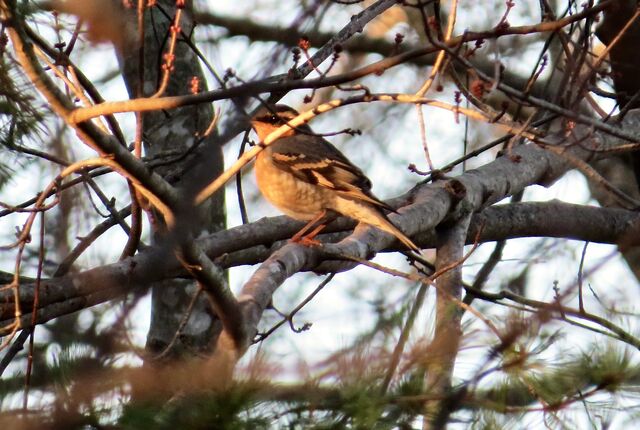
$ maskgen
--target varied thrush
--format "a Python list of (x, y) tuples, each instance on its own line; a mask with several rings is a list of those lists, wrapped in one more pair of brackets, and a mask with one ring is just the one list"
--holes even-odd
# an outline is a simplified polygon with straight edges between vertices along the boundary
[[(393, 235), (410, 249), (419, 252), (419, 248), (389, 220), (383, 211), (395, 212), (394, 209), (374, 196), (371, 191), (371, 182), (361, 170), (347, 159), (341, 152), (325, 139), (313, 133), (310, 127), (305, 124), (291, 129), (258, 154), (256, 158), (255, 169), (258, 187), (267, 200), (287, 215), (295, 219), (310, 221), (307, 225), (291, 239), (314, 244), (313, 237), (325, 226), (321, 223), (315, 230), (304, 236), (308, 231), (330, 213), (335, 212), (373, 226)], [(251, 124), (262, 142), (269, 134), (299, 115), (297, 111), (285, 105), (264, 106), (252, 117)]]

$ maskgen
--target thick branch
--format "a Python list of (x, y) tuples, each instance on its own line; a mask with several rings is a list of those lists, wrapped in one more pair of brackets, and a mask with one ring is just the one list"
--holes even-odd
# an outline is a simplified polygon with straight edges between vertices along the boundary
[[(451, 379), (462, 333), (460, 325), (462, 314), (462, 310), (454, 300), (460, 300), (462, 291), (462, 265), (460, 264), (464, 257), (464, 246), (470, 220), (470, 216), (465, 216), (454, 225), (442, 232), (440, 236), (440, 244), (437, 249), (436, 266), (436, 271), (445, 271), (436, 281), (436, 316), (434, 338), (424, 354), (425, 387), (428, 392), (437, 396), (446, 396), (451, 388)], [(444, 428), (451, 412), (446, 401), (432, 401), (425, 404), (425, 420), (423, 429), (437, 429)]]
[[(569, 204), (555, 201), (492, 206), (474, 215), (466, 244), (472, 243), (477, 236), (481, 243), (522, 237), (552, 237), (635, 246), (639, 244), (640, 238), (636, 231), (640, 222), (640, 213), (623, 209), (601, 208)], [(40, 298), (40, 323), (117, 297), (127, 292), (144, 287), (153, 282), (185, 274), (171, 253), (163, 254), (156, 249), (149, 249), (130, 259), (67, 277), (44, 280)], [(254, 223), (218, 232), (199, 240), (199, 245), (205, 249), (210, 256), (222, 256), (216, 260), (223, 267), (262, 263), (276, 250), (282, 248), (286, 240), (298, 231), (301, 225), (286, 217), (264, 218)], [(248, 283), (239, 301), (251, 298), (264, 306), (277, 285), (266, 287), (260, 282), (251, 287)], [(23, 279), (25, 283), (21, 287), (21, 300), (28, 309), (33, 300), (33, 280)], [(433, 230), (418, 235), (418, 243), (425, 248), (435, 247), (436, 236)], [(315, 258), (311, 248), (288, 248), (288, 252), (296, 252), (296, 257), (308, 260)], [(13, 315), (13, 307), (6, 302), (0, 309), (2, 324), (10, 322)], [(353, 222), (342, 219), (330, 226), (329, 231), (344, 231), (353, 227)], [(324, 235), (320, 237), (324, 242), (344, 238), (347, 232)], [(344, 263), (334, 262), (330, 270), (344, 270)], [(267, 275), (266, 280), (275, 283), (278, 279)], [(7, 292), (0, 294), (3, 301), (10, 296)], [(261, 290), (255, 289), (258, 285), (263, 285)], [(312, 252), (308, 257), (304, 252)], [(482, 233), (476, 236), (481, 227)], [(259, 317), (251, 316), (252, 321)]]
[[(37, 314), (40, 322), (93, 305), (158, 280), (174, 277), (182, 272), (172, 253), (159, 248), (152, 248), (122, 262), (100, 267), (72, 276), (44, 281), (39, 301), (44, 308)], [(257, 322), (271, 293), (292, 274), (301, 270), (334, 271), (337, 264), (344, 270), (344, 264), (335, 262), (335, 255), (367, 258), (393, 244), (395, 239), (372, 228), (358, 228), (352, 236), (335, 245), (326, 245), (322, 249), (287, 246), (267, 260), (247, 286), (239, 300), (248, 321)], [(466, 202), (472, 210), (478, 211), (531, 184), (547, 184), (559, 177), (572, 166), (562, 157), (533, 145), (524, 145), (514, 149), (511, 154), (517, 158), (503, 157), (457, 177), (467, 190)], [(555, 216), (560, 224), (550, 223), (551, 216), (544, 216), (545, 207), (538, 207), (538, 216), (526, 216), (514, 209), (507, 217), (499, 218), (501, 225), (486, 224), (484, 240), (497, 240), (510, 234), (505, 226), (511, 225), (515, 236), (538, 234), (617, 243), (628, 237), (637, 237), (627, 232), (637, 219), (635, 213), (621, 210), (581, 208), (556, 204), (572, 214), (563, 217)], [(444, 181), (433, 184), (421, 184), (396, 202), (401, 215), (390, 216), (404, 231), (424, 245), (428, 245), (433, 231), (452, 211), (454, 201)], [(246, 250), (261, 243), (271, 243), (277, 236), (274, 232), (290, 222), (282, 217), (276, 221), (268, 220), (218, 233), (202, 240), (201, 245), (207, 254), (222, 265), (254, 263), (269, 252), (265, 248), (233, 255), (234, 251)], [(581, 140), (581, 145), (565, 145), (565, 154), (578, 159), (586, 159), (601, 156), (600, 152), (589, 151), (587, 147), (603, 149), (612, 148), (625, 142), (607, 135), (594, 133), (589, 139)], [(19, 292), (27, 310), (33, 300), (33, 285), (22, 285)], [(637, 114), (629, 114), (621, 126), (631, 130), (639, 129)], [(11, 305), (4, 304), (0, 314), (4, 324), (13, 317)], [(300, 226), (294, 223), (281, 232), (286, 238)], [(0, 296), (1, 303), (10, 303), (11, 291), (2, 291)], [(589, 130), (578, 126), (574, 131), (575, 137), (583, 137)], [(594, 226), (596, 211), (602, 211), (601, 221)], [(532, 206), (520, 206), (528, 212)], [(493, 219), (495, 212), (484, 219)], [(266, 227), (273, 222), (273, 231)], [(501, 211), (501, 207), (486, 210)], [(568, 226), (566, 220), (574, 220)]]

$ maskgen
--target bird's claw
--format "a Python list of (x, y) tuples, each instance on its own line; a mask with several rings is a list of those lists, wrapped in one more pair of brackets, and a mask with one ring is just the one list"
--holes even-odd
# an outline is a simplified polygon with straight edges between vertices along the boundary
[(299, 238), (292, 238), (291, 241), (293, 243), (298, 243), (302, 245), (310, 247), (317, 246), (321, 246), (322, 244), (323, 243), (313, 238), (306, 236)]

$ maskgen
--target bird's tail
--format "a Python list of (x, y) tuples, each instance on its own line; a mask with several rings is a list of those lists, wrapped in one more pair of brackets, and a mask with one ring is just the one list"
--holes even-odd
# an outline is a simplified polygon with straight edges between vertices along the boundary
[(354, 199), (352, 193), (341, 193), (345, 197), (341, 196), (334, 201), (334, 205), (331, 209), (339, 213), (344, 214), (356, 220), (373, 226), (394, 236), (410, 249), (420, 254), (420, 248), (395, 226), (382, 211), (380, 206), (386, 206), (386, 204), (379, 202), (374, 197), (363, 198), (364, 193), (359, 193)]
[(375, 221), (378, 221), (374, 223), (374, 220), (369, 220), (370, 224), (380, 229), (393, 235), (401, 242), (410, 249), (418, 253), (422, 252), (419, 247), (401, 231), (383, 214), (376, 211)]

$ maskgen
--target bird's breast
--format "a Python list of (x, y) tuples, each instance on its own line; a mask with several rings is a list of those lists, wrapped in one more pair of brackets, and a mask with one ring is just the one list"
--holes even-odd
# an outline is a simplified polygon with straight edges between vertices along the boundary
[(255, 169), (258, 187), (266, 199), (284, 213), (293, 218), (301, 220), (310, 220), (328, 206), (328, 196), (327, 191), (316, 185), (309, 183), (297, 178), (292, 174), (274, 165), (268, 147), (257, 156)]

